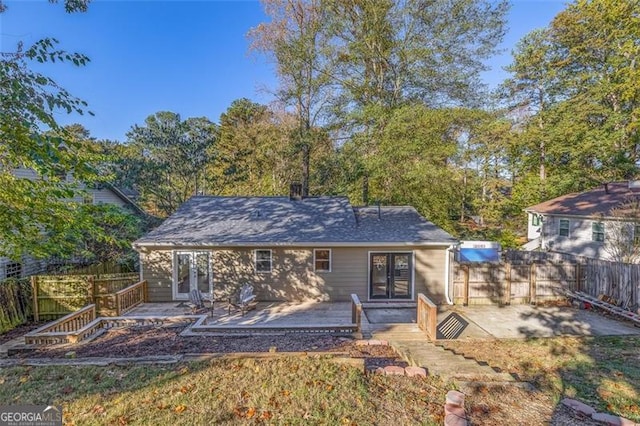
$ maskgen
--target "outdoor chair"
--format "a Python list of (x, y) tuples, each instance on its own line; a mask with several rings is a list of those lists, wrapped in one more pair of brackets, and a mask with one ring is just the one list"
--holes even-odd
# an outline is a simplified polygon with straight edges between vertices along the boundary
[(209, 301), (211, 304), (210, 308), (213, 313), (213, 299), (207, 300), (207, 298), (202, 294), (200, 290), (194, 288), (189, 294), (189, 302), (185, 303), (191, 310), (191, 314), (197, 314), (205, 312), (207, 309), (205, 305), (205, 301)]
[(236, 293), (235, 295), (229, 298), (228, 313), (230, 316), (232, 308), (234, 308), (241, 311), (242, 316), (244, 316), (246, 312), (252, 309), (255, 309), (257, 304), (256, 297), (253, 293), (253, 286), (248, 284), (244, 284)]

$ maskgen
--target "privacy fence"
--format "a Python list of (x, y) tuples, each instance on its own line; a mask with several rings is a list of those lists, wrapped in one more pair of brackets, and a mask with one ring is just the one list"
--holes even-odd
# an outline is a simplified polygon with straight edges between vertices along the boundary
[(96, 311), (99, 316), (118, 316), (147, 299), (146, 282), (139, 282), (139, 273), (125, 273), (123, 274), (85, 275), (35, 276), (31, 278), (31, 284), (33, 295), (34, 317), (36, 321), (41, 320), (55, 319), (77, 310), (89, 304), (95, 304)]
[(475, 304), (499, 303), (497, 304), (535, 303), (563, 297), (565, 290), (581, 291), (596, 297), (604, 295), (614, 299), (618, 305), (626, 309), (637, 310), (640, 304), (640, 265), (619, 263), (555, 253), (510, 251), (504, 254), (505, 262), (499, 263), (474, 263), (464, 264), (454, 263), (452, 270), (453, 277), (454, 303)]
[(28, 279), (8, 279), (0, 282), (0, 334), (28, 321), (32, 314), (32, 297), (31, 286)]

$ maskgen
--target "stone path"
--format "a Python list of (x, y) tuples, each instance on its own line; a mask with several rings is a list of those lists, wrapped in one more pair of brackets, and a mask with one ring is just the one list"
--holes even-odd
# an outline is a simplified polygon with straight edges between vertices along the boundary
[(480, 381), (484, 382), (515, 383), (515, 379), (510, 374), (498, 372), (489, 366), (480, 364), (475, 360), (465, 358), (428, 341), (426, 334), (419, 329), (416, 324), (389, 324), (376, 327), (372, 325), (370, 331), (373, 339), (386, 340), (411, 365), (426, 368), (429, 375), (437, 375), (446, 380), (452, 380), (460, 382)]

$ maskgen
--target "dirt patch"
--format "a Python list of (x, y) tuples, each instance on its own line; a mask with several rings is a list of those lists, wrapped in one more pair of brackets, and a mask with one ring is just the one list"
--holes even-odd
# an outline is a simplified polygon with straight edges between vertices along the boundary
[(179, 334), (187, 325), (183, 324), (178, 326), (142, 326), (111, 329), (94, 340), (76, 345), (58, 345), (40, 348), (35, 351), (22, 354), (21, 357), (34, 357), (61, 358), (70, 351), (74, 351), (77, 358), (96, 357), (112, 357), (117, 358), (183, 354), (188, 353), (218, 353), (263, 352), (275, 351), (280, 352), (347, 352), (353, 358), (364, 358), (367, 368), (390, 365), (407, 365), (398, 356), (392, 347), (384, 345), (358, 346), (352, 338), (335, 336), (327, 334), (304, 334), (296, 333), (268, 336), (236, 336), (222, 337), (194, 336), (184, 337)]
[(32, 323), (23, 324), (16, 327), (0, 335), (0, 344), (3, 344), (16, 338), (20, 337), (29, 332), (45, 324), (47, 322)]

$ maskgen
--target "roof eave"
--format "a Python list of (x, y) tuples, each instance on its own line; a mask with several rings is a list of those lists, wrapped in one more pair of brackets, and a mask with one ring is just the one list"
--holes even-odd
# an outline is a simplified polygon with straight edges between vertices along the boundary
[(144, 248), (159, 248), (174, 249), (195, 247), (210, 248), (230, 248), (253, 247), (353, 247), (369, 247), (373, 246), (380, 247), (402, 247), (407, 246), (430, 247), (447, 247), (458, 242), (458, 240), (444, 240), (440, 241), (417, 241), (395, 242), (329, 242), (325, 241), (321, 242), (256, 242), (234, 243), (219, 243), (215, 242), (201, 243), (169, 243), (147, 242), (133, 243), (133, 249)]

